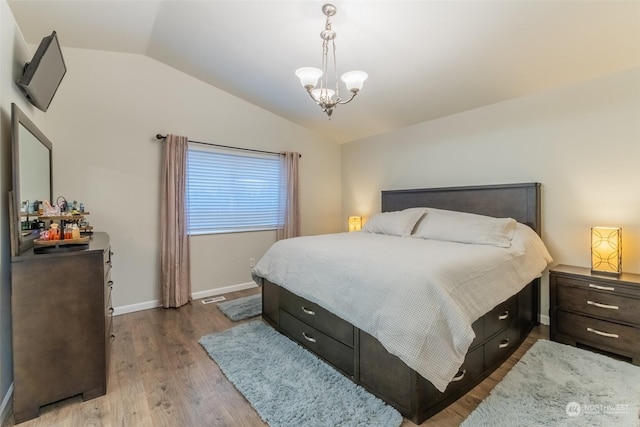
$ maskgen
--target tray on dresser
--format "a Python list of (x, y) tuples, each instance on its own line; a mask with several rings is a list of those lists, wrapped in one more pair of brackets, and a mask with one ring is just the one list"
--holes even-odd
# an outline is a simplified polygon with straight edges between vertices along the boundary
[(37, 239), (33, 240), (34, 252), (37, 253), (58, 252), (80, 250), (84, 249), (88, 245), (91, 238), (90, 236), (85, 236), (74, 239), (52, 240), (45, 240)]

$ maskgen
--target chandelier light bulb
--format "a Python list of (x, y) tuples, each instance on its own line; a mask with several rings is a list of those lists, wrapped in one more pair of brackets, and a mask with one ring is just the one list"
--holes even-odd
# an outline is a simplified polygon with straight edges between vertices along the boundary
[(331, 103), (333, 102), (336, 91), (331, 89), (321, 88), (317, 88), (312, 90), (311, 89), (311, 94), (314, 100), (318, 102), (325, 103)]

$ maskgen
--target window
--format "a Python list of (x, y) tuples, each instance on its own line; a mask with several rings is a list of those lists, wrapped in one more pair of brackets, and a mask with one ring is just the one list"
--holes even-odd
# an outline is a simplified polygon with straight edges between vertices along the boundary
[(246, 153), (238, 154), (212, 147), (190, 146), (188, 150), (187, 177), (187, 213), (189, 221), (189, 235), (277, 229), (282, 222), (279, 208), (280, 176), (280, 160), (278, 155)]

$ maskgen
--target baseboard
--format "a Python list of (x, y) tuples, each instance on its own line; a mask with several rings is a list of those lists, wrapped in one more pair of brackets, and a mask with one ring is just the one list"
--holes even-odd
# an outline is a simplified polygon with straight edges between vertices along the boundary
[(2, 402), (0, 406), (0, 425), (4, 425), (4, 423), (10, 411), (13, 391), (14, 385), (11, 383), (4, 398), (3, 398)]
[(159, 307), (162, 305), (160, 300), (155, 300), (151, 301), (116, 307), (114, 307), (113, 316), (115, 316), (129, 313), (151, 309)]
[[(245, 283), (207, 290), (192, 293), (192, 299), (194, 300), (208, 297), (258, 287), (254, 281)], [(123, 314), (156, 308), (162, 306), (160, 300), (155, 300), (123, 306), (115, 307), (113, 314), (115, 316)]]
[(542, 315), (541, 313), (540, 318), (540, 323), (546, 325), (550, 325), (550, 317), (547, 315)]
[(216, 288), (204, 291), (192, 293), (192, 298), (194, 300), (228, 293), (243, 290), (258, 287), (254, 281), (235, 285), (233, 285), (221, 288)]

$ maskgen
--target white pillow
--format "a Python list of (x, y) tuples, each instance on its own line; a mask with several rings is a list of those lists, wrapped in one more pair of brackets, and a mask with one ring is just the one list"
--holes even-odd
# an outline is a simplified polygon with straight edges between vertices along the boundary
[(496, 246), (505, 248), (510, 247), (517, 222), (511, 218), (497, 218), (481, 215), (452, 211), (431, 208), (427, 208), (425, 215), (414, 231), (412, 237), (427, 239)]
[(424, 215), (425, 209), (414, 209), (412, 210), (386, 212), (374, 214), (363, 226), (362, 231), (371, 233), (382, 234), (397, 236), (410, 236), (417, 222)]

